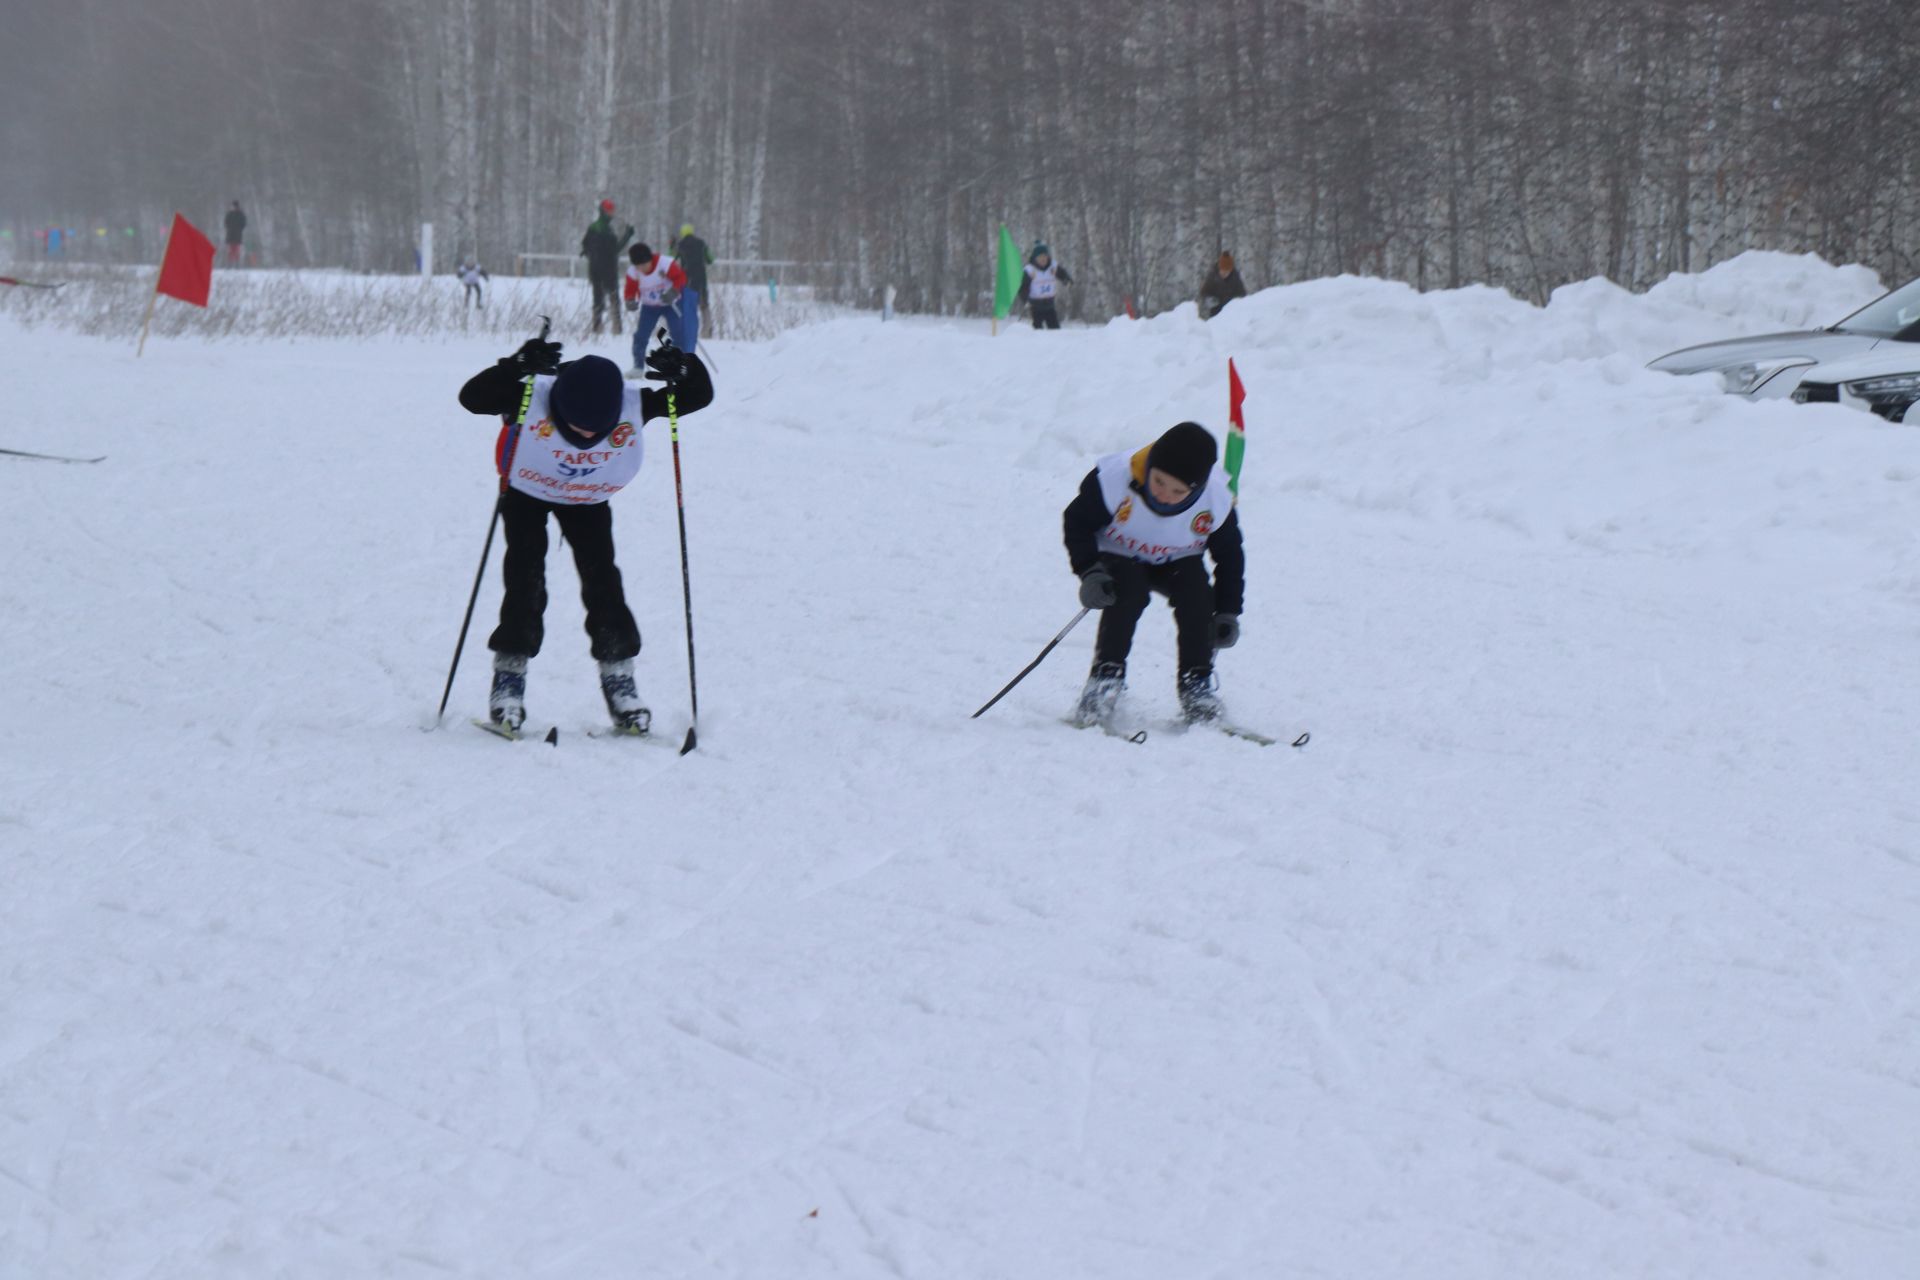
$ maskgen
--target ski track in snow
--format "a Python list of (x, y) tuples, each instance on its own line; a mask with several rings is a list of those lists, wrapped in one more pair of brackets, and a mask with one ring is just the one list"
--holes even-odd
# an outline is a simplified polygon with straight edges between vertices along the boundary
[[(136, 1276), (1341, 1277), (1884, 1277), (1911, 1273), (1920, 1242), (1920, 809), (1912, 784), (1920, 591), (1920, 435), (1838, 408), (1743, 403), (1640, 366), (1675, 345), (1835, 318), (1875, 292), (1861, 270), (1757, 253), (1637, 297), (1590, 281), (1535, 309), (1487, 288), (1432, 294), (1351, 278), (1265, 291), (1203, 326), (1190, 313), (1055, 334), (861, 316), (723, 349), (718, 402), (681, 425), (703, 720), (693, 756), (583, 734), (602, 717), (569, 558), (554, 546), (546, 648), (529, 672), (529, 713), (561, 742), (500, 743), (461, 723), (483, 707), (497, 548), (443, 730), (428, 731), (485, 529), (493, 426), (458, 410), (457, 386), (500, 352), (468, 341), (119, 346), (10, 328), (11, 448), (110, 455), (98, 468), (10, 464), (0, 614), (17, 718), (0, 794), (0, 1280)], [(1060, 725), (1091, 657), (1093, 618), (984, 719), (968, 719), (1074, 612), (1058, 514), (1099, 452), (1141, 446), (1181, 417), (1223, 428), (1227, 355), (1249, 385), (1247, 627), (1220, 667), (1233, 717), (1307, 749), (1158, 732), (1142, 747)], [(614, 519), (658, 734), (678, 743), (688, 714), (670, 451), (660, 423)], [(1126, 705), (1154, 725), (1173, 714), (1171, 620), (1156, 606), (1142, 622)]]

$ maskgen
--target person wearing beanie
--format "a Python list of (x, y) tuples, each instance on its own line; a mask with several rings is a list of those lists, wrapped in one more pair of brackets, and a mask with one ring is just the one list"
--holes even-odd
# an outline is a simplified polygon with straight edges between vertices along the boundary
[[(598, 216), (582, 237), (580, 255), (587, 259), (588, 276), (593, 296), (593, 335), (599, 335), (602, 331), (604, 313), (614, 301), (618, 287), (620, 251), (633, 239), (636, 230), (630, 223), (620, 230), (614, 225), (615, 202), (604, 198), (600, 203)], [(613, 309), (613, 335), (621, 335), (621, 316), (616, 305)]]
[[(1147, 447), (1100, 457), (1063, 514), (1064, 538), (1071, 569), (1080, 578), (1079, 602), (1102, 612), (1092, 669), (1070, 722), (1082, 727), (1110, 721), (1125, 686), (1126, 666), (1137, 624), (1153, 592), (1166, 596), (1174, 614), (1177, 636), (1176, 692), (1188, 722), (1219, 721), (1225, 712), (1213, 680), (1214, 651), (1237, 643), (1244, 592), (1244, 550), (1233, 495), (1211, 431), (1196, 422), (1182, 422)], [(1202, 553), (1212, 556), (1214, 571), (1210, 580)]]
[(684, 351), (695, 352), (698, 348), (701, 308), (707, 295), (707, 269), (715, 260), (711, 248), (695, 234), (695, 227), (690, 222), (682, 225), (678, 235), (670, 245), (670, 250), (685, 272), (688, 282), (683, 290), (673, 334), (674, 343)]
[(561, 344), (535, 339), (467, 381), (459, 393), (460, 404), (472, 413), (498, 415), (504, 421), (495, 449), (502, 487), (498, 507), (504, 533), (503, 593), (498, 624), (487, 642), (494, 655), (488, 722), (505, 736), (515, 737), (525, 718), (525, 683), (529, 660), (539, 653), (543, 642), (549, 516), (571, 549), (580, 582), (591, 655), (598, 663), (603, 697), (616, 728), (633, 735), (648, 732), (651, 714), (637, 692), (632, 665), (642, 643), (615, 560), (609, 499), (634, 479), (642, 464), (644, 424), (668, 414), (667, 395), (673, 393), (678, 414), (694, 413), (712, 401), (709, 373), (697, 357), (665, 344), (648, 359), (647, 379), (663, 382), (663, 389), (630, 385), (614, 362), (596, 354), (561, 363)]
[(1207, 272), (1198, 297), (1199, 314), (1203, 320), (1210, 320), (1231, 301), (1245, 297), (1247, 292), (1231, 253), (1222, 250), (1214, 267)]
[(1053, 261), (1048, 244), (1037, 242), (1024, 269), (1024, 275), (1014, 302), (1015, 312), (1023, 304), (1029, 304), (1033, 328), (1059, 330), (1060, 324), (1055, 300), (1059, 287), (1073, 284), (1072, 277), (1063, 266)]
[(639, 312), (632, 339), (633, 367), (629, 372), (630, 377), (640, 378), (648, 342), (663, 320), (667, 323), (672, 344), (677, 347), (682, 296), (688, 284), (688, 276), (674, 257), (655, 253), (644, 241), (628, 248), (629, 265), (626, 272), (623, 294), (626, 309)]

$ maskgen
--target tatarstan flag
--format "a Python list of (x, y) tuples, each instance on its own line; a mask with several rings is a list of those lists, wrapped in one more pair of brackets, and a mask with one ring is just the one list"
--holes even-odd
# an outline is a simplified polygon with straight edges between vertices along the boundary
[(1239, 482), (1245, 447), (1245, 429), (1243, 413), (1245, 390), (1231, 357), (1229, 363), (1229, 428), (1225, 452), (1225, 468), (1230, 478), (1230, 488), (1237, 500)]

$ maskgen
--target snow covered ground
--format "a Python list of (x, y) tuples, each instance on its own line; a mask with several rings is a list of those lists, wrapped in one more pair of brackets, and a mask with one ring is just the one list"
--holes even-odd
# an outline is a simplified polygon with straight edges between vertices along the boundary
[[(0, 804), (0, 1279), (184, 1277), (1341, 1278), (1911, 1276), (1920, 1255), (1920, 435), (1838, 407), (1749, 404), (1640, 366), (1673, 346), (1840, 316), (1877, 292), (1868, 272), (1752, 254), (1639, 298), (1590, 282), (1537, 309), (1485, 288), (1434, 294), (1353, 278), (1269, 290), (1224, 312), (1050, 333), (860, 317), (716, 349), (721, 399), (681, 424), (701, 697), (701, 750), (585, 737), (601, 715), (569, 562), (555, 546), (548, 641), (528, 680), (532, 719), (561, 727), (557, 748), (479, 734), (498, 549), (445, 729), (429, 730), (492, 503), (491, 427), (453, 402), (498, 341), (148, 344), (6, 328), (7, 448), (111, 456), (98, 467), (5, 460), (0, 625), (11, 717)], [(1157, 729), (1142, 747), (1062, 726), (1093, 642), (1089, 623), (985, 719), (967, 718), (1075, 612), (1058, 514), (1098, 452), (1139, 446), (1185, 416), (1224, 428), (1226, 357), (1248, 382), (1246, 636), (1220, 667), (1237, 718), (1312, 743), (1301, 751)], [(647, 644), (639, 669), (669, 744), (687, 723), (670, 453), (656, 425), (647, 470), (616, 502), (616, 538)], [(1129, 696), (1149, 720), (1172, 716), (1172, 625), (1159, 606), (1143, 621)]]

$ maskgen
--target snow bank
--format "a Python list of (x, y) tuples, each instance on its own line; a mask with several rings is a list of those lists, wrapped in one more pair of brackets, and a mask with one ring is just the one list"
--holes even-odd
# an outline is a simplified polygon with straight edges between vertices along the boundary
[[(14, 722), (0, 821), (0, 1276), (481, 1276), (1532, 1277), (1901, 1275), (1920, 1245), (1920, 1121), (1911, 1048), (1920, 1008), (1920, 809), (1911, 801), (1920, 583), (1915, 434), (1843, 408), (1745, 403), (1642, 367), (1675, 345), (1789, 324), (1796, 289), (1834, 319), (1873, 289), (1860, 272), (1756, 254), (1637, 299), (1598, 283), (1562, 289), (1543, 310), (1483, 288), (1431, 295), (1363, 279), (1269, 289), (1202, 325), (1190, 312), (1061, 333), (852, 318), (715, 350), (722, 400), (680, 424), (703, 718), (699, 753), (583, 736), (600, 715), (569, 564), (555, 547), (548, 635), (528, 696), (561, 745), (501, 744), (463, 724), (482, 704), (492, 571), (446, 729), (429, 724), (484, 531), (492, 428), (452, 404), (460, 380), (501, 352), (495, 340), (130, 345), (15, 329), (9, 447), (111, 456), (97, 467), (9, 461), (0, 621)], [(1182, 417), (1223, 425), (1229, 355), (1248, 382), (1246, 637), (1220, 660), (1224, 695), (1242, 720), (1314, 742), (1300, 752), (1172, 731), (1172, 627), (1158, 608), (1143, 621), (1128, 695), (1154, 732), (1140, 747), (1060, 725), (1091, 653), (1088, 624), (985, 719), (967, 718), (1074, 613), (1058, 514), (1097, 452), (1138, 446)], [(677, 742), (687, 706), (672, 482), (664, 434), (614, 516), (658, 724)]]

